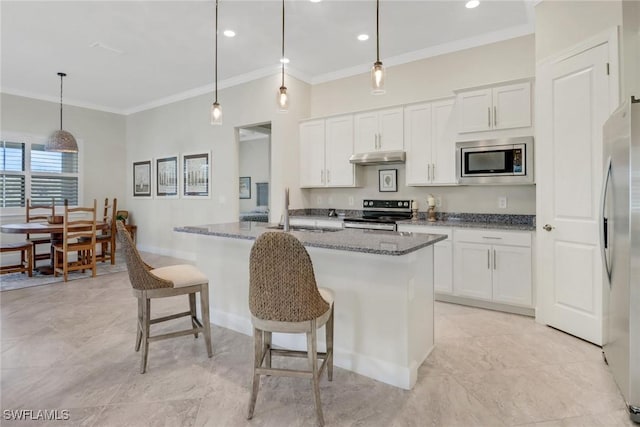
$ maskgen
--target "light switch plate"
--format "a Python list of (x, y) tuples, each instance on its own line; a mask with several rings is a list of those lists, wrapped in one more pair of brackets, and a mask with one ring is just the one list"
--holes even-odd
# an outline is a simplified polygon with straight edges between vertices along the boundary
[(502, 196), (498, 197), (498, 208), (502, 209), (506, 209), (507, 207), (507, 197), (505, 196)]
[(354, 198), (353, 196), (349, 196), (348, 201), (349, 206), (353, 206), (354, 204)]
[(440, 196), (436, 196), (435, 199), (435, 201), (436, 207), (440, 208), (442, 205), (442, 200)]
[(322, 196), (317, 196), (317, 204), (319, 207), (322, 203)]

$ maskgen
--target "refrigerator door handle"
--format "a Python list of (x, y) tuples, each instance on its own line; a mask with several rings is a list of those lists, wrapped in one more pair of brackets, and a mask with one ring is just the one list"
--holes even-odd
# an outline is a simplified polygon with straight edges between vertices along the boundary
[(606, 162), (601, 193), (600, 204), (600, 219), (599, 217), (600, 241), (601, 253), (609, 284), (611, 288), (611, 264), (608, 256), (607, 249), (609, 245), (608, 238), (608, 221), (605, 215), (605, 203), (607, 196), (609, 180), (610, 180), (612, 167), (612, 158), (609, 156)]

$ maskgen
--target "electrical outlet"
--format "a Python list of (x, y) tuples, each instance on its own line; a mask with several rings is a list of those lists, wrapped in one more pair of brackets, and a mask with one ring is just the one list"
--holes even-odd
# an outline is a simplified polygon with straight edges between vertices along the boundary
[(507, 207), (507, 197), (505, 196), (502, 196), (498, 197), (498, 208), (502, 209), (506, 209)]
[(322, 203), (322, 196), (317, 196), (317, 204), (319, 207)]
[(333, 204), (333, 198), (332, 196), (328, 196), (328, 204), (331, 205)]
[(440, 196), (436, 196), (435, 199), (435, 201), (436, 207), (440, 208), (442, 205), (442, 200)]
[(353, 206), (354, 204), (354, 198), (353, 196), (349, 196), (348, 201), (349, 206)]

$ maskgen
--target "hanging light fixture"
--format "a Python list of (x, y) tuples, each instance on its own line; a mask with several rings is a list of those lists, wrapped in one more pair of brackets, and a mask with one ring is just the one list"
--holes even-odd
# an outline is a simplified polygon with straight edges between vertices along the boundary
[(215, 100), (211, 107), (210, 116), (211, 114), (211, 125), (222, 125), (222, 110), (217, 98), (218, 88), (218, 46), (217, 42), (218, 36), (218, 0), (215, 0), (215, 37), (214, 35), (215, 44)]
[(371, 74), (372, 94), (377, 95), (384, 94), (385, 92), (384, 86), (385, 80), (385, 70), (383, 65), (380, 60), (379, 49), (379, 0), (376, 0), (376, 46), (377, 58), (371, 70)]
[(60, 72), (56, 74), (59, 75), (61, 80), (60, 87), (60, 130), (56, 130), (50, 135), (45, 144), (45, 151), (78, 153), (78, 146), (76, 140), (72, 134), (62, 129), (62, 125), (63, 105), (62, 101), (63, 85), (63, 78), (67, 74)]
[(285, 28), (285, 7), (284, 0), (282, 0), (282, 44), (281, 67), (281, 85), (278, 92), (277, 97), (278, 108), (280, 112), (287, 112), (289, 107), (289, 98), (287, 93), (287, 89), (284, 84), (284, 73), (285, 63), (284, 58)]

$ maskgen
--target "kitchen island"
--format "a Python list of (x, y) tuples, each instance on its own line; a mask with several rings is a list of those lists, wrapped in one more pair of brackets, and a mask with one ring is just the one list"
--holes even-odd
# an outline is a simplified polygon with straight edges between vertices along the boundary
[[(443, 235), (370, 231), (349, 229), (327, 230), (291, 231), (305, 246), (312, 260), (318, 286), (332, 289), (335, 297), (335, 318), (334, 361), (335, 365), (401, 388), (410, 389), (415, 385), (418, 368), (433, 349), (434, 342), (433, 321), (433, 245), (447, 237)], [(279, 231), (269, 224), (253, 222), (177, 227), (174, 231), (193, 234), (197, 256), (196, 264), (210, 279), (211, 316), (213, 323), (250, 335), (252, 331), (250, 312), (248, 306), (249, 276), (249, 255), (254, 240), (264, 232)], [(273, 344), (299, 349), (306, 349), (306, 338), (301, 335), (274, 334)], [(324, 339), (319, 347), (324, 349)]]

